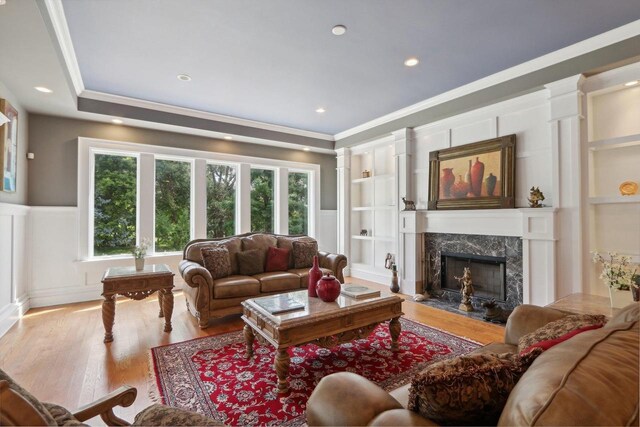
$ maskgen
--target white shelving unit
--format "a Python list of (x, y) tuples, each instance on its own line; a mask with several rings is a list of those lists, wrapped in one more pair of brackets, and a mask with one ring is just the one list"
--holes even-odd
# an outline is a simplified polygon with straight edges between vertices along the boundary
[[(627, 87), (618, 83), (609, 87), (601, 87), (588, 94), (586, 104), (588, 116), (588, 141), (586, 145), (588, 204), (588, 250), (602, 252), (612, 251), (632, 257), (632, 262), (640, 262), (640, 194), (623, 196), (619, 190), (620, 183), (627, 181), (640, 182), (640, 86)], [(605, 289), (598, 277), (599, 267), (592, 266), (589, 276), (590, 288), (599, 293), (606, 293)]]
[[(391, 275), (390, 271), (384, 268), (384, 261), (387, 253), (395, 253), (397, 222), (395, 152), (393, 144), (386, 140), (360, 147), (351, 154), (351, 274), (356, 277), (381, 281), (386, 281)], [(365, 170), (371, 172), (369, 177), (361, 176)], [(367, 230), (366, 235), (360, 235), (361, 230)]]

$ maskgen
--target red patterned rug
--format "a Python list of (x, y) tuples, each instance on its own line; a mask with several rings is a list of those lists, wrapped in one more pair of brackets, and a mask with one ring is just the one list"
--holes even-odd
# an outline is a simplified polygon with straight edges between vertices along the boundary
[(282, 425), (297, 426), (305, 423), (305, 408), (308, 397), (321, 378), (333, 372), (348, 371), (362, 375), (388, 391), (410, 382), (412, 376), (430, 363), (468, 352), (478, 347), (478, 343), (405, 319), (401, 319), (402, 330), (399, 340), (399, 350), (396, 354), (390, 350), (391, 340), (387, 323), (378, 326), (368, 338), (341, 345), (329, 350), (310, 344), (289, 349), (291, 360), (289, 374), (290, 392), (280, 396), (276, 391), (277, 377), (273, 368), (274, 348), (254, 342), (254, 357), (252, 361), (245, 360), (246, 348), (241, 331), (201, 338), (179, 343), (152, 348), (151, 355), (157, 390), (153, 390), (156, 399), (167, 405), (195, 411), (230, 425)]

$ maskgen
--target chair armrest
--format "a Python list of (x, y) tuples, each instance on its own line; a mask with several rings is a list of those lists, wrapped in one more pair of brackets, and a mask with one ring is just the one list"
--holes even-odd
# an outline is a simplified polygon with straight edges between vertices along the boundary
[(426, 418), (415, 412), (405, 409), (392, 409), (382, 413), (372, 420), (368, 425), (371, 426), (438, 426), (440, 425), (431, 420)]
[(338, 280), (342, 283), (344, 283), (344, 279), (343, 270), (347, 265), (347, 260), (346, 256), (340, 254), (336, 254), (320, 251), (318, 253), (319, 257), (319, 261), (320, 267), (325, 268), (331, 269), (335, 275)]
[(133, 404), (136, 398), (137, 394), (136, 388), (129, 386), (123, 386), (98, 400), (90, 404), (84, 406), (76, 410), (73, 415), (78, 421), (83, 422), (96, 416), (99, 415), (106, 424), (112, 426), (127, 426), (131, 424), (117, 417), (113, 412), (113, 408), (117, 406), (127, 407)]
[(340, 372), (324, 377), (317, 385), (308, 401), (306, 410), (307, 422), (309, 426), (357, 426), (366, 425), (382, 412), (393, 409), (403, 409), (402, 405), (388, 393), (367, 379), (356, 374), (348, 372)]
[(193, 288), (197, 288), (202, 284), (206, 285), (210, 288), (214, 282), (210, 272), (205, 268), (196, 262), (188, 260), (182, 260), (179, 264), (179, 269), (180, 273), (187, 285)]
[(42, 415), (30, 402), (17, 392), (10, 388), (10, 384), (6, 379), (0, 382), (0, 425), (17, 426), (23, 425), (27, 426), (30, 425), (35, 426), (48, 425), (47, 421)]
[(504, 339), (505, 343), (517, 346), (520, 338), (525, 335), (551, 322), (566, 316), (567, 313), (550, 308), (531, 305), (520, 305), (514, 309), (513, 313), (509, 317), (505, 329), (505, 335)]

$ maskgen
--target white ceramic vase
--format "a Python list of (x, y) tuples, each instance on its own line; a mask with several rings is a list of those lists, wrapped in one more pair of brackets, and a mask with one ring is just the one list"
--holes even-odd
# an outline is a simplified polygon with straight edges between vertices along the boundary
[(145, 259), (143, 258), (135, 258), (135, 263), (136, 271), (140, 271), (144, 270)]
[(610, 298), (611, 308), (622, 308), (632, 303), (633, 299), (632, 294), (630, 290), (620, 290), (609, 287)]

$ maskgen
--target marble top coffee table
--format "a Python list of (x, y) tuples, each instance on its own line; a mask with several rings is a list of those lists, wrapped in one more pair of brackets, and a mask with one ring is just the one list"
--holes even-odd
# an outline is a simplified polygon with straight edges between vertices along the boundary
[(399, 319), (403, 314), (401, 305), (404, 300), (397, 296), (388, 294), (366, 299), (355, 299), (341, 295), (335, 302), (326, 303), (318, 298), (308, 297), (307, 289), (280, 295), (294, 302), (303, 304), (304, 308), (272, 315), (258, 300), (274, 297), (264, 297), (246, 300), (242, 303), (243, 307), (244, 335), (247, 347), (247, 358), (252, 359), (254, 338), (265, 344), (271, 344), (276, 350), (274, 368), (278, 377), (278, 392), (287, 393), (289, 389), (287, 377), (290, 363), (288, 348), (308, 343), (312, 343), (325, 348), (330, 348), (342, 343), (367, 337), (380, 322), (388, 321), (391, 338), (391, 347), (395, 352), (398, 348), (397, 342), (401, 329)]

